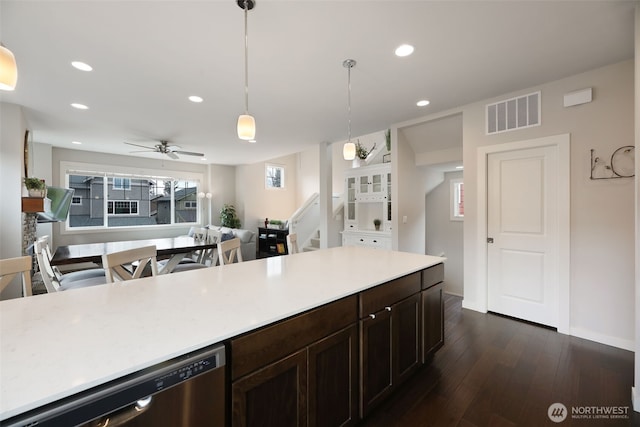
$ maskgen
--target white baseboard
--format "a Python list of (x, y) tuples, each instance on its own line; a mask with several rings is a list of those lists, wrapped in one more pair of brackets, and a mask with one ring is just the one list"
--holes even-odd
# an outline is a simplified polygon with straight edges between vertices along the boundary
[(466, 300), (467, 299), (463, 299), (462, 304), (462, 308), (468, 309), (483, 313), (487, 313), (487, 310), (480, 307), (475, 302)]
[(607, 345), (630, 351), (635, 351), (635, 345), (633, 341), (610, 336), (579, 328), (570, 327), (570, 335), (585, 339)]
[(639, 412), (640, 412), (640, 391), (636, 387), (632, 387), (632, 403), (634, 411)]

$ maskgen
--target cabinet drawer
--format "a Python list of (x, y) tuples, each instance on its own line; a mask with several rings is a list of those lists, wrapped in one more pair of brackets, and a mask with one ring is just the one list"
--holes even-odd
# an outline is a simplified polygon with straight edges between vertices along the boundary
[(357, 321), (357, 295), (353, 295), (267, 327), (240, 337), (231, 341), (232, 373), (232, 380), (236, 379), (296, 351), (331, 334)]
[(420, 291), (421, 272), (416, 272), (370, 289), (360, 293), (359, 308), (359, 317), (363, 318), (397, 302)]
[(444, 264), (440, 263), (426, 269), (422, 271), (422, 289), (426, 289), (430, 287), (443, 281), (444, 279)]

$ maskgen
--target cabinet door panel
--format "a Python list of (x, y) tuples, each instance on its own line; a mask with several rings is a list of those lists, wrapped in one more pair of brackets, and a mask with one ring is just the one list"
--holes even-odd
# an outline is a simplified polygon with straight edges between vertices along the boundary
[(360, 321), (361, 351), (361, 406), (361, 416), (365, 416), (374, 407), (384, 399), (391, 389), (392, 383), (392, 371), (391, 312), (383, 310), (374, 314), (375, 318), (370, 317)]
[(270, 365), (233, 383), (232, 388), (233, 401), (232, 416), (234, 427), (288, 427), (305, 426), (307, 422), (307, 407), (306, 403), (307, 393), (307, 353), (305, 349)]
[(421, 322), (420, 315), (420, 293), (418, 293), (403, 301), (392, 306), (393, 341), (394, 349), (393, 353), (394, 385), (400, 384), (418, 368), (421, 362), (420, 355), (420, 336), (421, 330), (420, 326)]
[(444, 345), (444, 311), (443, 288), (442, 282), (422, 292), (423, 339), (423, 362), (427, 360), (431, 355)]
[(309, 383), (308, 388), (309, 426), (325, 427), (354, 425), (358, 420), (358, 394), (357, 373), (358, 359), (357, 324), (353, 325), (309, 347)]

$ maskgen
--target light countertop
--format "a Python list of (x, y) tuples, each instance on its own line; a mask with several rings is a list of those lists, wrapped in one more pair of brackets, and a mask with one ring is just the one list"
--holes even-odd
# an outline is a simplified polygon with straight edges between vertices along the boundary
[(0, 421), (170, 359), (221, 341), (388, 281), (442, 262), (444, 258), (416, 254), (378, 250), (361, 247), (339, 247), (323, 250), (263, 259), (225, 266), (189, 271), (130, 281), (0, 302)]

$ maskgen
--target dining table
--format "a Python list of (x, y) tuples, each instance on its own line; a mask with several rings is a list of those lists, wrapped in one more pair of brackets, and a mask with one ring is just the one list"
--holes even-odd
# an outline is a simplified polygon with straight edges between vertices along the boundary
[(189, 236), (172, 237), (140, 240), (120, 241), (97, 243), (89, 243), (57, 246), (51, 260), (51, 265), (66, 265), (90, 262), (97, 264), (102, 264), (102, 256), (106, 254), (148, 246), (155, 245), (158, 259), (168, 258), (168, 261), (159, 267), (158, 274), (170, 273), (180, 262), (184, 258), (196, 251), (203, 251), (212, 249), (217, 247), (217, 243), (207, 241)]

